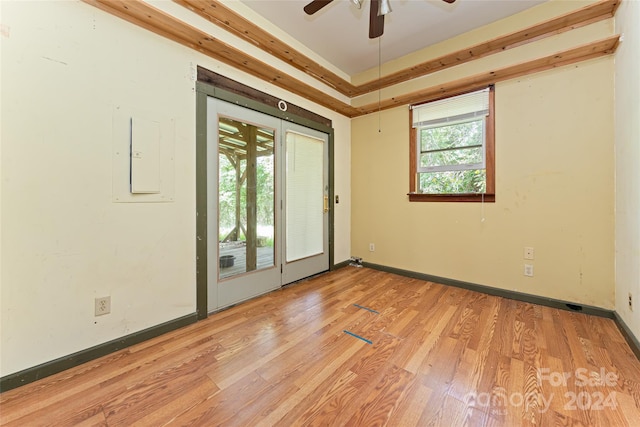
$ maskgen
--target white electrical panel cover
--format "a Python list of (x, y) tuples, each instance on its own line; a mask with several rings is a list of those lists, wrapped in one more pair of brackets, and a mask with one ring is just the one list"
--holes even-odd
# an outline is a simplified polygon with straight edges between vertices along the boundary
[(174, 149), (175, 131), (175, 119), (164, 115), (138, 109), (122, 108), (117, 106), (113, 108), (113, 150), (112, 201), (118, 203), (127, 203), (170, 202), (174, 201), (175, 181)]
[(138, 194), (159, 193), (161, 189), (160, 186), (160, 124), (154, 121), (137, 118), (131, 118), (131, 148), (130, 152), (131, 160), (130, 167), (131, 189), (131, 193)]

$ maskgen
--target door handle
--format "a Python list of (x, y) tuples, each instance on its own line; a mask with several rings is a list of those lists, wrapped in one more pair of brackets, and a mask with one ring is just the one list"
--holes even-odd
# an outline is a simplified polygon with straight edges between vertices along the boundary
[(329, 209), (329, 202), (328, 197), (326, 194), (324, 197), (324, 213), (327, 213)]

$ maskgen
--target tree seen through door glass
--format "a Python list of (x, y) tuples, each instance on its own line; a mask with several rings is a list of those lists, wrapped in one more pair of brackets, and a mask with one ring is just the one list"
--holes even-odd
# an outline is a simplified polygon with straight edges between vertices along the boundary
[(219, 227), (220, 279), (263, 268), (272, 267), (274, 263), (274, 130), (259, 127), (229, 118), (220, 117), (218, 153), (219, 161), (219, 182), (218, 186), (219, 198)]

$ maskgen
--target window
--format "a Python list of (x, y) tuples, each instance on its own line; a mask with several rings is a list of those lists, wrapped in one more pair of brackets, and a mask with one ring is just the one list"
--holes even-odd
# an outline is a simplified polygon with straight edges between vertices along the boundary
[(410, 109), (411, 124), (410, 171), (411, 175), (409, 201), (495, 201), (494, 158), (494, 88), (490, 87), (485, 89), (422, 104), (412, 105)]

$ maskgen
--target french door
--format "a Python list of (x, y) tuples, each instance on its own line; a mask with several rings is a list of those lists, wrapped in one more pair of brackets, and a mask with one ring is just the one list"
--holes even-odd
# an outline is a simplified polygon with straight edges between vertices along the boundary
[(297, 280), (327, 270), (329, 266), (328, 245), (328, 140), (327, 134), (282, 120), (247, 108), (209, 97), (207, 101), (207, 174), (208, 190), (207, 205), (208, 275), (207, 279), (208, 311), (216, 310), (270, 291)]

